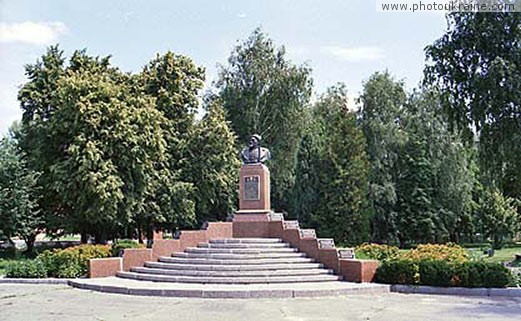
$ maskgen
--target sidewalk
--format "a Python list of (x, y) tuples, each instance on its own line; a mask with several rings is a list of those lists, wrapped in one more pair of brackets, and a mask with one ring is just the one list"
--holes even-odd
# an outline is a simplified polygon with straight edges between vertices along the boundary
[(474, 320), (503, 321), (518, 320), (521, 313), (521, 299), (517, 298), (464, 297), (448, 296), (412, 295), (391, 293), (387, 294), (358, 294), (349, 296), (313, 298), (273, 299), (211, 299), (152, 297), (110, 294), (81, 290), (62, 285), (38, 285), (0, 284), (0, 320), (108, 320), (196, 320), (200, 321), (237, 320), (267, 320), (271, 321), (282, 320), (398, 320), (402, 321), (423, 320), (445, 321)]

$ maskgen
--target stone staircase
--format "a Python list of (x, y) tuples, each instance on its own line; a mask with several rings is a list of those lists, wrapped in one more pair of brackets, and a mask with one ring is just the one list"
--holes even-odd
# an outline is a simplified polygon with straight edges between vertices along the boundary
[(173, 253), (171, 257), (161, 256), (158, 262), (146, 262), (144, 267), (134, 267), (128, 272), (120, 272), (116, 275), (121, 278), (143, 281), (209, 284), (273, 284), (317, 282), (337, 282), (343, 278), (335, 275), (333, 270), (327, 269), (321, 264), (308, 257), (279, 238), (232, 238), (228, 239), (213, 239), (206, 243), (201, 243), (196, 247), (187, 247), (184, 252)]

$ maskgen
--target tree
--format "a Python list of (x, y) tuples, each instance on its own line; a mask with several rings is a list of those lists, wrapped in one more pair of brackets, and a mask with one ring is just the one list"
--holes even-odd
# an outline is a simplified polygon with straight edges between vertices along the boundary
[[(347, 102), (347, 91), (344, 85), (340, 84), (328, 89), (327, 93), (320, 97), (313, 110), (319, 135), (317, 139), (321, 142), (313, 142), (313, 138), (302, 141), (300, 157), (309, 155), (311, 159), (299, 158), (299, 169), (296, 196), (300, 203), (300, 208), (311, 212), (299, 214), (308, 215), (310, 224), (316, 227), (319, 235), (334, 237), (337, 241), (347, 244), (354, 244), (369, 240), (369, 220), (367, 208), (367, 197), (369, 162), (366, 153), (365, 139), (361, 130), (357, 125), (355, 114), (348, 109)], [(315, 189), (314, 194), (309, 188)]]
[(364, 85), (363, 93), (360, 98), (362, 105), (360, 115), (363, 131), (367, 141), (367, 152), (371, 166), (369, 182), (369, 196), (373, 213), (372, 217), (372, 240), (379, 242), (392, 242), (396, 236), (396, 217), (395, 204), (397, 200), (396, 189), (396, 173), (395, 168), (398, 156), (398, 151), (404, 140), (404, 135), (400, 128), (399, 121), (403, 107), (406, 102), (406, 95), (402, 82), (395, 81), (388, 72), (373, 74)]
[(238, 179), (238, 171), (240, 164), (237, 154), (235, 136), (226, 120), (221, 103), (217, 97), (207, 97), (206, 106), (206, 114), (197, 124), (190, 144), (191, 152), (191, 176), (196, 187), (196, 215), (199, 223), (210, 220), (226, 220), (227, 216), (233, 212), (236, 206)]
[(470, 162), (468, 150), (462, 144), (457, 133), (451, 133), (440, 110), (439, 95), (433, 92), (416, 92), (409, 98), (401, 116), (400, 125), (405, 135), (405, 141), (399, 153), (396, 170), (397, 174), (396, 188), (398, 199), (396, 206), (398, 217), (398, 237), (402, 247), (407, 241), (420, 242), (440, 242), (449, 241), (458, 242), (461, 234), (470, 230), (472, 207), (473, 176), (469, 166)]
[(426, 78), (424, 83), (444, 93), (443, 97), (444, 109), (454, 127), (465, 130), (468, 141), (472, 144), (474, 131), (479, 138), (479, 145), (482, 173), (486, 183), (500, 188), (506, 196), (521, 198), (521, 132), (520, 128), (521, 116), (521, 72), (520, 63), (521, 47), (519, 43), (521, 36), (521, 16), (516, 13), (453, 13), (448, 16), (448, 30), (445, 35), (426, 48), (427, 57), (430, 61), (425, 70)]
[(289, 213), (289, 216), (296, 219), (303, 226), (312, 226), (311, 217), (319, 211), (320, 191), (321, 178), (320, 173), (324, 151), (324, 138), (325, 136), (323, 123), (317, 115), (316, 109), (308, 109), (305, 132), (301, 140), (297, 156), (296, 176), (295, 181), (294, 190), (292, 194), (293, 202), (292, 207), (293, 211)]
[[(158, 204), (150, 203), (150, 195), (158, 198), (157, 189), (166, 174), (158, 170), (164, 167), (166, 145), (162, 129), (165, 117), (154, 107), (154, 98), (139, 94), (132, 85), (132, 77), (111, 66), (108, 58), (89, 57), (84, 51), (76, 51), (72, 56), (68, 66), (64, 65), (61, 52), (52, 47), (43, 58), (43, 64), (39, 62), (26, 68), (29, 81), (20, 91), (20, 98), (24, 112), (24, 129), (27, 134), (23, 144), (34, 164), (47, 169), (42, 175), (42, 187), (52, 192), (53, 197), (50, 215), (54, 216), (55, 228), (63, 228), (69, 232), (89, 233), (95, 235), (97, 241), (102, 243), (119, 231), (133, 223)], [(53, 71), (54, 78), (48, 78), (49, 70)], [(49, 66), (47, 62), (61, 61)], [(161, 215), (160, 211), (153, 214)]]
[(37, 234), (43, 230), (45, 225), (45, 220), (42, 211), (39, 209), (38, 204), (40, 193), (40, 188), (37, 184), (39, 173), (29, 169), (21, 151), (12, 135), (8, 135), (0, 140), (0, 233), (9, 239), (16, 235), (20, 237), (27, 243), (27, 252), (32, 252), (34, 244)]
[(48, 124), (57, 107), (54, 103), (55, 97), (58, 93), (58, 80), (65, 75), (65, 59), (61, 50), (56, 46), (51, 46), (43, 56), (34, 64), (25, 65), (25, 71), (28, 81), (19, 91), (18, 96), (23, 114), (21, 128), (14, 133), (21, 150), (25, 153), (28, 168), (39, 173), (38, 182), (40, 187), (39, 208), (45, 217), (47, 233), (63, 228), (64, 218), (72, 211), (61, 202), (60, 196), (52, 186), (51, 170), (50, 166), (55, 158), (54, 151), (60, 147), (53, 141)]
[[(160, 205), (153, 213), (160, 211), (163, 215), (160, 220), (155, 221), (156, 227), (162, 227), (172, 229), (182, 227), (193, 227), (196, 223), (196, 201), (197, 195), (195, 183), (199, 183), (193, 176), (191, 165), (195, 156), (190, 149), (193, 135), (197, 135), (194, 120), (198, 105), (198, 95), (204, 84), (205, 77), (203, 68), (199, 67), (188, 57), (168, 52), (162, 55), (158, 55), (144, 67), (142, 72), (138, 75), (140, 89), (144, 94), (153, 98), (155, 102), (155, 109), (159, 111), (166, 120), (161, 126), (166, 144), (166, 166), (161, 169), (166, 174), (163, 181), (158, 187), (160, 191), (160, 198), (156, 200)], [(149, 226), (153, 222), (149, 219), (145, 219), (144, 225)], [(148, 234), (152, 233), (149, 228)]]
[(227, 118), (231, 123), (232, 128), (237, 135), (239, 144), (245, 144), (253, 133), (261, 134), (264, 142), (272, 151), (273, 159), (270, 163), (270, 168), (272, 175), (272, 203), (275, 209), (282, 210), (288, 210), (291, 204), (291, 193), (294, 184), (297, 149), (304, 130), (305, 110), (310, 98), (312, 86), (312, 81), (310, 75), (311, 70), (306, 66), (295, 66), (286, 59), (284, 47), (276, 49), (273, 43), (260, 29), (256, 29), (247, 40), (237, 46), (229, 58), (227, 67), (221, 67), (219, 79), (216, 83)]
[(500, 249), (508, 237), (513, 237), (519, 231), (521, 218), (518, 213), (516, 206), (519, 206), (514, 198), (505, 197), (498, 189), (487, 189), (484, 194), (480, 204), (480, 219), (482, 224), (481, 228), (485, 236), (492, 238), (493, 249)]

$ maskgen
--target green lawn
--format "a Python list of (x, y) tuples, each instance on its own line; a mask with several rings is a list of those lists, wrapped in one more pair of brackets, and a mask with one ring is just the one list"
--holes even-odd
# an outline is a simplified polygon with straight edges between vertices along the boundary
[(494, 255), (493, 257), (489, 257), (486, 255), (484, 255), (484, 259), (485, 261), (494, 262), (503, 262), (512, 261), (514, 258), (515, 254), (521, 254), (521, 247), (516, 247), (512, 248), (504, 248), (500, 250), (496, 250)]

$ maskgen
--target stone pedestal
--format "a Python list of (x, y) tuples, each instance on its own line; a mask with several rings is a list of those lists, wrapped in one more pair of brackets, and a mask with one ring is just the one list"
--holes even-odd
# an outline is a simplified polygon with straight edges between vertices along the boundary
[(240, 170), (239, 195), (239, 211), (237, 211), (233, 221), (269, 221), (269, 215), (271, 211), (270, 194), (270, 173), (268, 168), (262, 164), (244, 164)]

